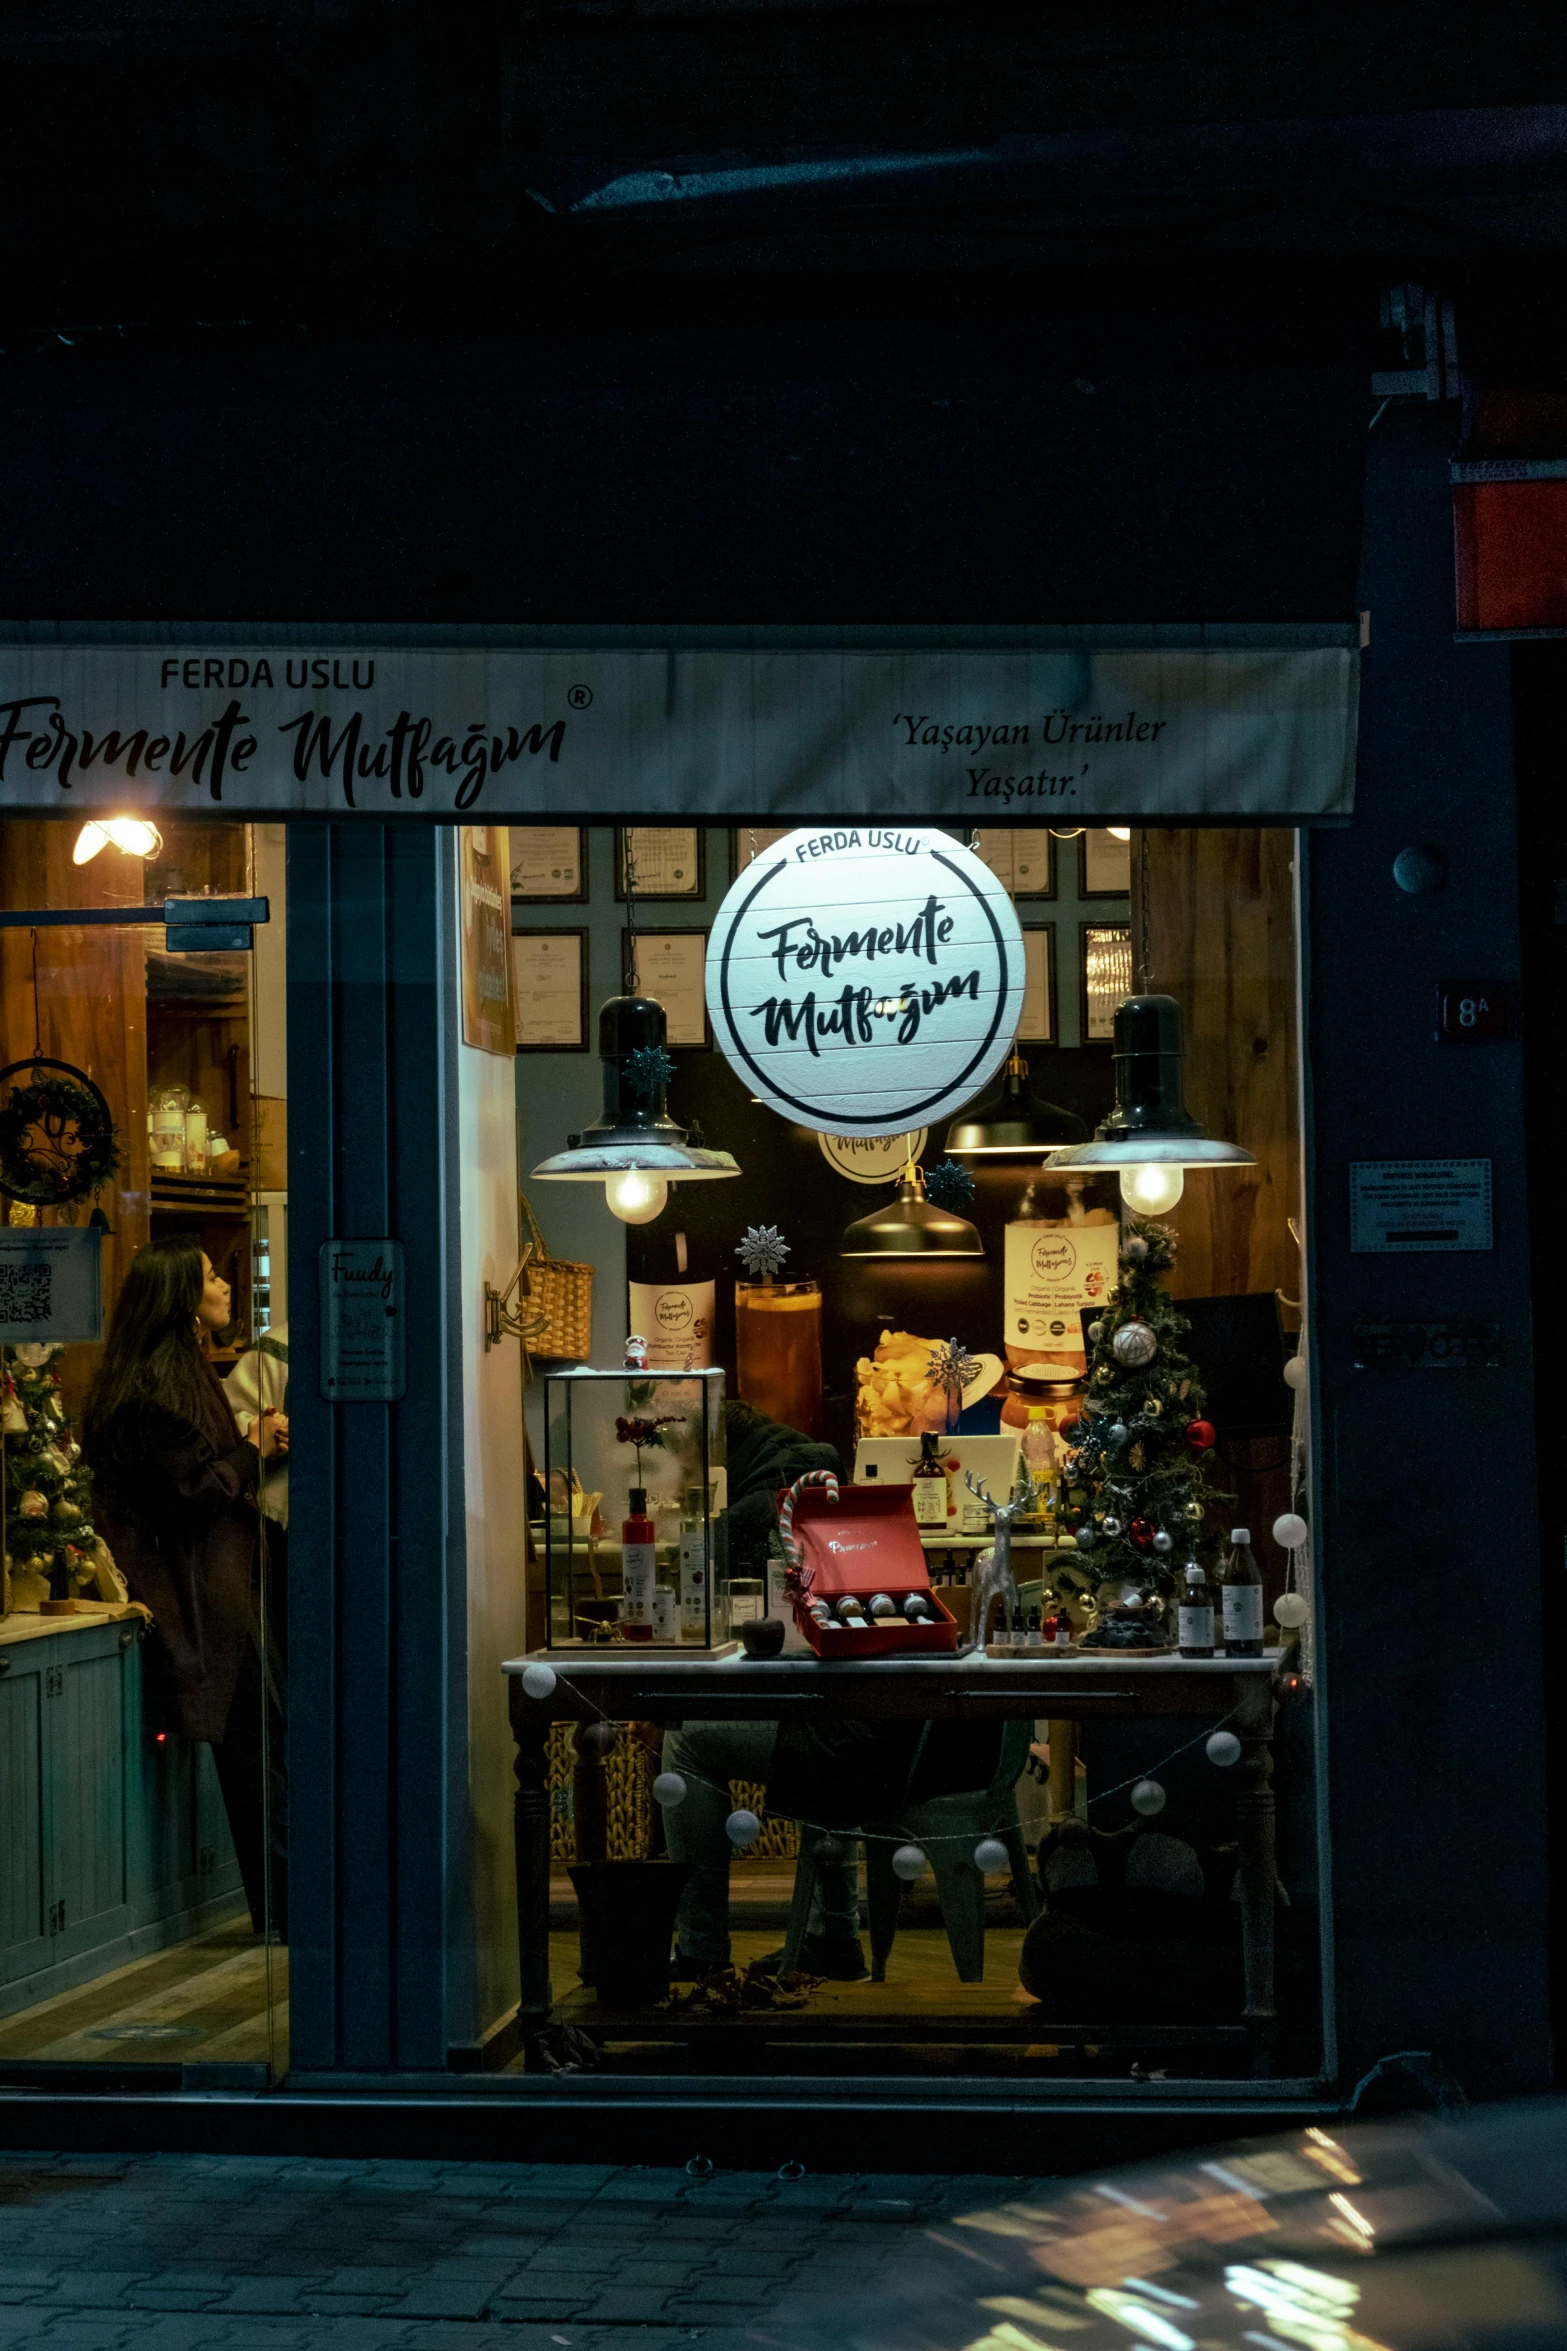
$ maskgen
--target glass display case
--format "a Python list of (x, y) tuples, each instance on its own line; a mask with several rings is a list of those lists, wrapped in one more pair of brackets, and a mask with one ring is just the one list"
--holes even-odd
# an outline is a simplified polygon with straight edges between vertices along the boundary
[(729, 1638), (723, 1402), (725, 1376), (720, 1368), (673, 1373), (579, 1367), (545, 1375), (547, 1644), (554, 1649), (618, 1640), (700, 1651)]

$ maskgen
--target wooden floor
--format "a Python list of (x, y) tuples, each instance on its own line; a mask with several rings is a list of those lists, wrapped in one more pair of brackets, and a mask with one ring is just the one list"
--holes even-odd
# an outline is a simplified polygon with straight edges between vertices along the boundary
[[(269, 2053), (267, 1951), (244, 1920), (167, 1948), (0, 2021), (0, 2064), (43, 2061), (122, 2065), (139, 2063), (266, 2062)], [(270, 1970), (275, 2006), (272, 2030), (274, 2065), (281, 2072), (287, 2063), (287, 1951), (274, 1948)]]

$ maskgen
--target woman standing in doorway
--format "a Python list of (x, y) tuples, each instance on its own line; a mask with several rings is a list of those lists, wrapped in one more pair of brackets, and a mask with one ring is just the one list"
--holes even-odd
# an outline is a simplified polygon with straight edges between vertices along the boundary
[(104, 1356), (84, 1413), (84, 1451), (95, 1478), (95, 1516), (134, 1597), (153, 1613), (147, 1665), (165, 1681), (170, 1724), (190, 1740), (210, 1743), (254, 1927), (286, 1939), (286, 1786), (280, 1669), (262, 1615), (256, 1497), (264, 1461), (287, 1452), (287, 1421), (270, 1410), (240, 1426), (202, 1346), (202, 1333), (227, 1326), (231, 1293), (192, 1234), (151, 1242), (133, 1260), (115, 1308)]

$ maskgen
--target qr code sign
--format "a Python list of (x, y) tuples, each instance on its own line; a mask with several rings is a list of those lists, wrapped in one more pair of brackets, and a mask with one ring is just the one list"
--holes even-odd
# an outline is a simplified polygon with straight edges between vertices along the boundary
[(8, 1264), (0, 1261), (0, 1325), (33, 1325), (49, 1322), (53, 1313), (52, 1284), (54, 1268), (49, 1264)]

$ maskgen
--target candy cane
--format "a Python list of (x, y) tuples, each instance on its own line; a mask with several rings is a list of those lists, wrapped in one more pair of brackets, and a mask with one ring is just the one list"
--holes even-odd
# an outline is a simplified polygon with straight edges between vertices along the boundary
[(796, 1538), (793, 1530), (796, 1499), (806, 1487), (825, 1487), (830, 1505), (837, 1506), (839, 1499), (839, 1482), (835, 1473), (823, 1468), (805, 1473), (792, 1484), (779, 1507), (780, 1534), (790, 1564), (786, 1573), (786, 1584), (791, 1591), (802, 1596), (809, 1587), (809, 1577), (805, 1574), (803, 1547)]

